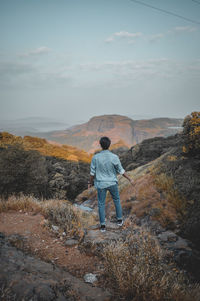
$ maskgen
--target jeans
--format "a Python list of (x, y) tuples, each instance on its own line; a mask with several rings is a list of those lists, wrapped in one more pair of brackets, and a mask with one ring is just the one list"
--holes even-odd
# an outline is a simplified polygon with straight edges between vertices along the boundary
[(101, 189), (102, 188), (97, 188), (98, 200), (98, 208), (100, 223), (101, 225), (105, 225), (105, 202), (107, 191), (109, 191), (111, 195), (114, 202), (115, 207), (116, 211), (116, 216), (118, 220), (121, 219), (122, 219), (122, 208), (120, 202), (120, 197), (118, 189), (118, 185), (117, 184)]

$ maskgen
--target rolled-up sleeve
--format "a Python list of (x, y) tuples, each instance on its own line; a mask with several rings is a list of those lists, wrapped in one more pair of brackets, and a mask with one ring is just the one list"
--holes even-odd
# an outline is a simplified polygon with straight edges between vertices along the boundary
[(123, 168), (119, 159), (119, 157), (116, 157), (115, 164), (115, 169), (117, 173), (122, 175), (126, 172), (125, 171)]
[(90, 175), (93, 176), (95, 175), (96, 171), (96, 161), (94, 156), (92, 159), (92, 161), (90, 167)]

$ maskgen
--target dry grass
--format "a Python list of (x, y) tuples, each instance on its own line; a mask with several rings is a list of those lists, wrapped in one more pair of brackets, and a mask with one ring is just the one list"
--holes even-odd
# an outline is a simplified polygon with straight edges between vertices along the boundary
[(41, 207), (42, 202), (39, 202), (37, 199), (32, 196), (26, 196), (22, 194), (20, 196), (16, 196), (14, 195), (10, 196), (7, 200), (1, 199), (0, 200), (0, 213), (5, 212), (12, 211), (18, 211), (22, 210), (22, 212), (31, 211), (37, 213), (41, 211)]
[(80, 239), (84, 233), (84, 229), (91, 225), (95, 223), (95, 217), (91, 214), (73, 206), (70, 202), (61, 200), (46, 200), (40, 201), (35, 198), (31, 196), (26, 196), (22, 195), (18, 197), (14, 196), (9, 197), (7, 200), (0, 200), (0, 213), (4, 212), (13, 211), (31, 212), (38, 213), (42, 214), (48, 221), (49, 226), (55, 225), (59, 227), (59, 232), (66, 232), (67, 236), (75, 236)]
[(154, 183), (159, 190), (164, 194), (166, 198), (173, 207), (179, 216), (179, 217), (184, 218), (184, 217), (187, 212), (187, 207), (188, 203), (186, 198), (179, 193), (174, 187), (174, 182), (172, 178), (161, 172), (162, 173), (155, 173), (154, 176)]
[(131, 236), (124, 242), (114, 242), (104, 249), (105, 267), (105, 274), (109, 284), (114, 288), (118, 295), (124, 298), (123, 300), (146, 301), (162, 301), (166, 300), (183, 301), (200, 301), (200, 290), (199, 286), (192, 286), (186, 285), (186, 280), (181, 272), (177, 269), (175, 265), (167, 265), (164, 260), (164, 254), (156, 240), (147, 232), (144, 231)]
[(49, 224), (57, 225), (61, 230), (66, 232), (68, 235), (77, 237), (78, 238), (82, 238), (84, 234), (84, 228), (85, 228), (94, 223), (94, 217), (91, 213), (85, 212), (77, 208), (72, 205), (67, 201), (53, 200), (49, 201), (45, 201), (42, 207), (42, 212), (45, 217), (51, 223)]
[(11, 287), (4, 284), (0, 287), (0, 300), (3, 301), (17, 301), (17, 297), (16, 296), (12, 291)]
[(149, 173), (139, 178), (135, 181), (135, 187), (129, 186), (121, 192), (122, 206), (124, 210), (129, 210), (130, 215), (135, 214), (140, 218), (141, 218), (147, 215), (151, 215), (152, 219), (157, 221), (164, 227), (171, 225), (173, 225), (177, 218), (177, 214), (175, 209), (173, 205), (168, 201), (167, 197), (165, 197), (159, 192), (157, 187), (154, 182), (154, 176), (150, 173)]

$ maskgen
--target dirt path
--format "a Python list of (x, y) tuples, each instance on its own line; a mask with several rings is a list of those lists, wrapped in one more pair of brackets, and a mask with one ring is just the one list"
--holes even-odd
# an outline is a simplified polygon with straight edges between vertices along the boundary
[(65, 247), (63, 238), (55, 237), (57, 236), (44, 226), (44, 217), (40, 214), (27, 213), (17, 212), (7, 212), (0, 214), (0, 232), (2, 232), (6, 235), (19, 234), (25, 237), (25, 248), (32, 254), (41, 259), (46, 261), (55, 263), (57, 265), (65, 268), (76, 277), (83, 277), (87, 273), (91, 273), (100, 274), (101, 272), (102, 264), (99, 258), (95, 256), (92, 257), (80, 252), (77, 246), (69, 247)]

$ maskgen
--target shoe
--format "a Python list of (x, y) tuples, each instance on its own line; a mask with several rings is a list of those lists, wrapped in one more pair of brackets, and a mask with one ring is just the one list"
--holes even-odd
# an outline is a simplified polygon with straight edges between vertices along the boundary
[(106, 228), (105, 225), (101, 225), (100, 230), (102, 233), (105, 232), (106, 232)]
[(123, 224), (123, 220), (121, 219), (117, 221), (117, 225), (121, 227)]

